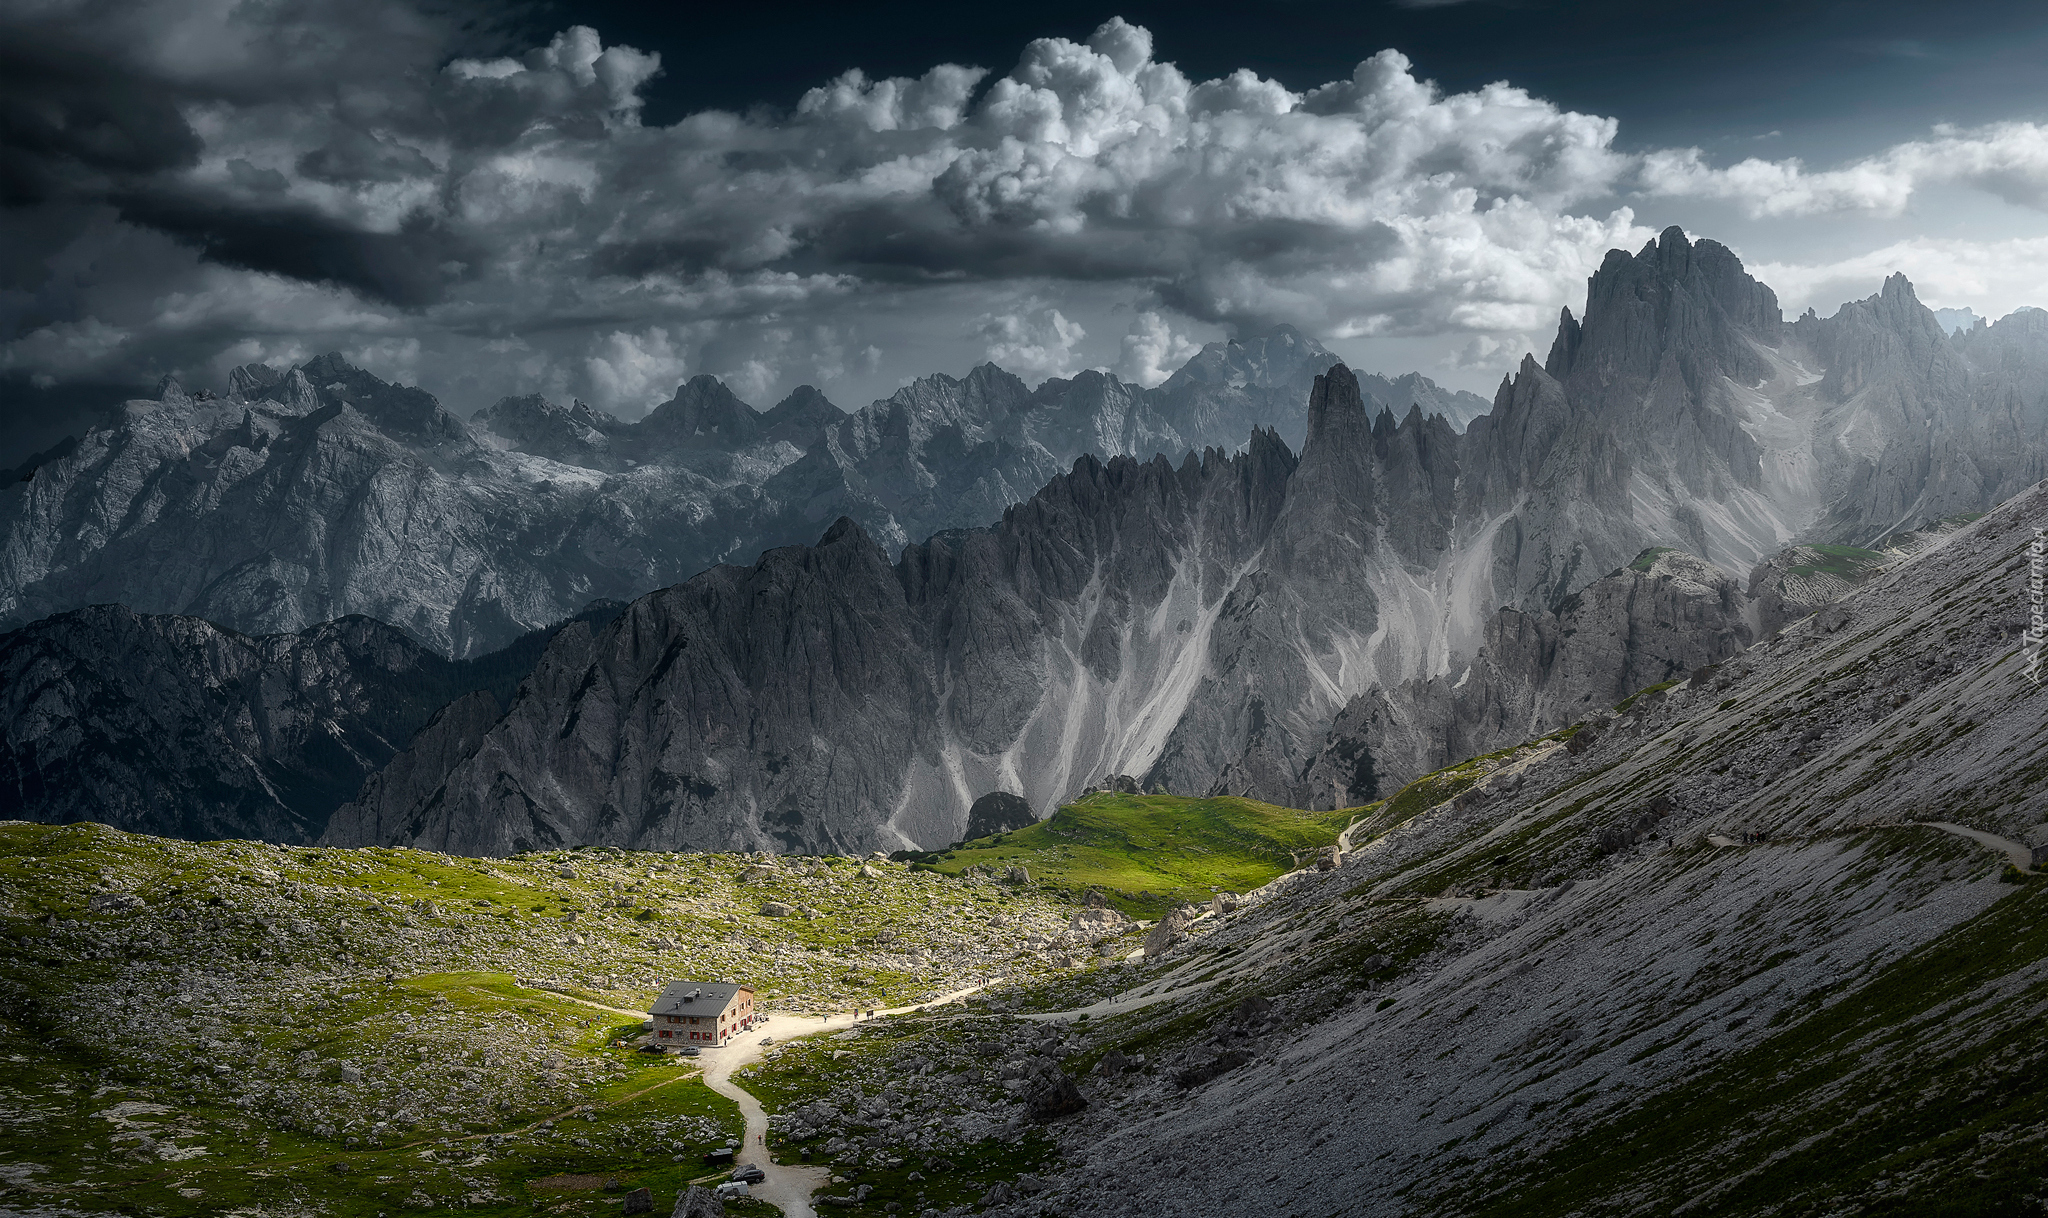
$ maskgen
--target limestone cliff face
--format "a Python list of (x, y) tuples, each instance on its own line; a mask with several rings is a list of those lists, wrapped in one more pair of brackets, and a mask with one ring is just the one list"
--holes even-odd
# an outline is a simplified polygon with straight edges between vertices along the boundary
[(1835, 497), (1809, 531), (1810, 539), (1872, 545), (1893, 533), (1947, 517), (1981, 512), (2048, 476), (2048, 381), (2048, 323), (2038, 311), (2024, 311), (1960, 337), (1947, 336), (1902, 275), (1892, 275), (1877, 296), (1845, 305), (1833, 318), (1803, 317), (1790, 329), (1828, 369), (1815, 389), (1829, 416), (1818, 430), (1816, 452)]
[[(1774, 300), (1721, 248), (1670, 233), (1635, 256), (1615, 254), (1591, 283), (1587, 321), (1566, 320), (1547, 369), (1529, 359), (1464, 433), (1416, 408), (1397, 420), (1340, 364), (1315, 379), (1305, 405), (1302, 453), (1260, 430), (1246, 451), (1171, 462), (1082, 459), (988, 529), (952, 530), (903, 549), (890, 584), (887, 543), (844, 519), (817, 549), (796, 550), (657, 594), (645, 628), (668, 642), (627, 647), (601, 634), (589, 658), (565, 644), (560, 677), (541, 684), (444, 780), (376, 795), (364, 823), (408, 826), (403, 840), (442, 849), (496, 851), (549, 842), (867, 850), (955, 841), (977, 796), (1002, 789), (1045, 811), (1109, 773), (1175, 789), (1327, 805), (1567, 723), (1579, 712), (1727, 657), (1824, 595), (1795, 554), (1759, 603), (1727, 571), (1759, 568), (1843, 503), (1823, 495), (1840, 436), (1897, 446), (1910, 428), (1867, 403), (1828, 407), (1814, 349), (1775, 322)], [(825, 470), (826, 505), (852, 488), (936, 504), (1005, 495), (986, 482), (942, 483), (916, 475), (940, 440), (991, 454), (957, 468), (996, 472), (1029, 464), (993, 432), (1045, 407), (991, 368), (962, 383), (932, 379), (857, 417), (791, 469)], [(1918, 316), (1901, 300), (1886, 316), (1911, 331)], [(829, 693), (852, 682), (867, 692), (858, 707)], [(830, 625), (831, 647), (789, 647)], [(657, 662), (685, 638), (694, 660)], [(593, 720), (569, 706), (604, 705)]]
[(1390, 793), (1405, 782), (1453, 762), (1535, 738), (1616, 703), (1636, 691), (1679, 678), (1738, 653), (1753, 641), (1749, 598), (1732, 575), (1679, 550), (1651, 550), (1633, 563), (1586, 586), (1553, 612), (1501, 609), (1489, 624), (1484, 647), (1452, 673), (1371, 689), (1345, 705), (1294, 791), (1295, 802), (1315, 809), (1354, 806)]
[[(1645, 531), (1633, 517), (1601, 516), (1585, 491), (1602, 476), (1560, 448), (1537, 454), (1534, 471), (1513, 472), (1486, 443), (1576, 423), (1554, 380), (1534, 369), (1476, 445), (1439, 418), (1372, 414), (1356, 378), (1340, 365), (1314, 382), (1300, 458), (1271, 432), (1257, 432), (1246, 452), (1182, 462), (1083, 459), (989, 529), (955, 531), (906, 548), (892, 569), (883, 546), (845, 518), (816, 546), (775, 551), (750, 568), (722, 568), (646, 599), (588, 642), (566, 633), (507, 715), (453, 771), (366, 793), (361, 810), (337, 816), (329, 841), (371, 840), (382, 826), (405, 826), (401, 841), (487, 854), (561, 842), (806, 850), (936, 845), (959, 838), (978, 795), (1009, 789), (1044, 811), (1107, 773), (1129, 773), (1178, 791), (1224, 791), (1290, 799), (1314, 770), (1332, 719), (1356, 695), (1434, 676), (1443, 660), (1490, 642), (1510, 667), (1548, 674), (1503, 699), (1497, 721), (1540, 719), (1553, 704), (1716, 658), (1742, 643), (1741, 598), (1729, 577), (1675, 555), (1571, 601), (1567, 627), (1508, 629), (1536, 609), (1494, 613), (1570, 576), (1535, 560), (1497, 561), (1503, 531), (1544, 536), (1531, 502), (1570, 502), (1608, 546)], [(1466, 453), (1502, 480), (1467, 477)], [(1496, 496), (1518, 509), (1489, 519), (1484, 509)], [(1589, 646), (1593, 630), (1622, 637)]]

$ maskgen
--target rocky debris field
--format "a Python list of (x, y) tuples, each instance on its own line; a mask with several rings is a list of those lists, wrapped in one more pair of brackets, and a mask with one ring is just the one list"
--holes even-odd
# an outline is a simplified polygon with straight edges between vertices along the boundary
[(916, 871), (881, 860), (566, 851), (483, 861), (398, 849), (311, 849), (232, 842), (197, 844), (137, 836), (94, 825), (52, 826), (0, 823), (0, 1049), (11, 1065), (0, 1084), (0, 1206), (67, 1212), (375, 1214), (460, 1206), (481, 1212), (601, 1211), (610, 1183), (644, 1185), (671, 1196), (704, 1171), (702, 1155), (739, 1137), (739, 1111), (702, 1085), (689, 1058), (641, 1054), (639, 1012), (670, 978), (738, 979), (756, 986), (772, 1032), (775, 1011), (836, 1012), (914, 1002), (997, 979), (1032, 980), (1065, 972), (1058, 944), (1072, 945), (1076, 910), (1037, 888)]
[(1203, 1215), (1238, 1211), (1450, 1215), (2037, 1213), (2048, 1206), (2039, 1168), (2048, 976), (2048, 881), (2009, 865), (2005, 850), (1940, 827), (1952, 821), (1999, 842), (2036, 839), (2047, 802), (2048, 703), (2026, 676), (2016, 618), (2034, 526), (2048, 523), (2048, 489), (2036, 489), (1736, 657), (1587, 716), (1554, 735), (1428, 776), (1362, 813), (1340, 865), (1284, 875), (1230, 910), (1191, 920), (1160, 954), (1089, 974), (1090, 984), (1124, 973), (1117, 988), (1021, 986), (1026, 1019), (1064, 992), (1054, 1058), (1086, 1106), (1036, 1124), (1057, 1148), (1031, 1190), (983, 1195), (988, 1211), (1009, 1215)]

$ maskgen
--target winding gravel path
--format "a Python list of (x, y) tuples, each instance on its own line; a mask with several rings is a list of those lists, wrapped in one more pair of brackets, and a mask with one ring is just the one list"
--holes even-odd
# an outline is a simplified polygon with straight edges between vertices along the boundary
[(2022, 843), (1987, 832), (1948, 822), (1921, 822), (1924, 826), (1937, 829), (1968, 838), (1992, 849), (2004, 853), (2016, 868), (2023, 872), (2032, 872), (2032, 851)]

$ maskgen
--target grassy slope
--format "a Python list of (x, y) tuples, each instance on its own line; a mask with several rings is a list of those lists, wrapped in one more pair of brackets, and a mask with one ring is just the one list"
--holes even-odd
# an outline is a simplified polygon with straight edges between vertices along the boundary
[[(0, 1209), (58, 1200), (85, 1212), (361, 1214), (411, 1214), (458, 1204), (481, 1214), (605, 1212), (601, 1191), (556, 1192), (535, 1182), (567, 1173), (653, 1186), (663, 1213), (708, 1150), (740, 1130), (737, 1108), (701, 1085), (693, 1068), (632, 1052), (638, 1022), (521, 982), (541, 978), (609, 1006), (642, 1007), (665, 977), (744, 975), (784, 1008), (909, 1000), (954, 987), (993, 958), (1019, 977), (1049, 971), (1041, 956), (1017, 950), (1030, 927), (1058, 927), (1067, 913), (1042, 893), (879, 866), (866, 878), (852, 859), (810, 861), (817, 875), (742, 880), (750, 860), (735, 856), (584, 852), (475, 861), (397, 849), (336, 850), (166, 841), (102, 827), (0, 824), (0, 1093)], [(815, 907), (817, 918), (764, 918), (755, 912), (764, 898)], [(106, 893), (134, 894), (140, 905), (106, 909)], [(931, 962), (917, 969), (902, 948), (926, 947)], [(888, 931), (890, 951), (866, 942)]]
[(1099, 793), (1059, 809), (1053, 816), (1028, 828), (973, 841), (934, 857), (934, 868), (956, 876), (975, 866), (1026, 866), (1033, 880), (1072, 890), (1099, 888), (1128, 913), (1153, 917), (1181, 903), (1207, 900), (1214, 889), (1247, 892), (1302, 864), (1316, 850), (1333, 844), (1358, 811), (1309, 812), (1233, 797), (1202, 798)]
[(1822, 556), (1821, 563), (1796, 565), (1788, 569), (1791, 574), (1805, 576), (1820, 574), (1838, 575), (1847, 578), (1858, 576), (1871, 568), (1885, 565), (1888, 556), (1878, 552), (1851, 546), (1831, 544), (1818, 544), (1806, 547)]

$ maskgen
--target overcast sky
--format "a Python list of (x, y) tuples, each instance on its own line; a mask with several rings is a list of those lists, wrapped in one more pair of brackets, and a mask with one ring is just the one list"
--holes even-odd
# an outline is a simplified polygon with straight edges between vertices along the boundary
[(995, 360), (1030, 380), (1096, 366), (1152, 384), (1206, 340), (1292, 322), (1362, 367), (1488, 392), (1525, 349), (1546, 350), (1559, 306), (1581, 304), (1586, 276), (1610, 246), (1636, 247), (1669, 223), (1731, 245), (1792, 313), (1874, 293), (1886, 272), (1904, 270), (1930, 304), (1993, 316), (2048, 300), (2048, 10), (2038, 4), (1452, 2), (963, 6), (725, 6), (381, 0), (0, 0), (0, 464), (60, 437), (87, 409), (132, 394), (166, 372), (219, 388), (235, 363), (297, 361), (334, 348), (383, 376), (423, 385), (464, 415), (506, 394), (538, 391), (636, 416), (703, 371), (764, 407), (805, 381), (852, 408), (918, 375)]

